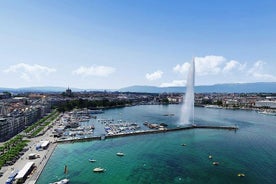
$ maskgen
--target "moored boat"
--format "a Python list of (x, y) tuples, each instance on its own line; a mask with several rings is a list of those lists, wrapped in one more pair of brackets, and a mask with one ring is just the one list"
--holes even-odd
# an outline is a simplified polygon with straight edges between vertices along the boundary
[(259, 111), (258, 113), (266, 115), (276, 116), (276, 112), (274, 111), (265, 110), (263, 111)]
[(96, 162), (96, 160), (94, 159), (89, 159), (90, 162)]
[(104, 172), (106, 170), (104, 168), (96, 167), (98, 168), (94, 168), (93, 171), (94, 172)]

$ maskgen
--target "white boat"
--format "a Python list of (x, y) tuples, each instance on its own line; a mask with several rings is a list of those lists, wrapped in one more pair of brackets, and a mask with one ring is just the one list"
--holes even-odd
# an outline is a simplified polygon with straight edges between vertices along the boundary
[(97, 161), (93, 159), (89, 159), (90, 162), (95, 162)]
[(121, 152), (119, 152), (115, 154), (118, 156), (124, 156), (125, 154)]
[(219, 162), (213, 162), (213, 165), (217, 166), (218, 164), (219, 166)]
[(245, 177), (245, 174), (243, 173), (238, 173), (237, 176), (240, 177)]
[(98, 168), (94, 168), (93, 171), (94, 172), (104, 172), (106, 170), (104, 168), (96, 167)]
[(203, 107), (209, 108), (222, 109), (222, 107), (217, 105), (206, 105)]
[(259, 111), (258, 113), (266, 115), (269, 115), (276, 116), (276, 112), (272, 111)]
[(69, 179), (63, 179), (62, 180), (52, 183), (49, 184), (68, 184), (69, 183)]

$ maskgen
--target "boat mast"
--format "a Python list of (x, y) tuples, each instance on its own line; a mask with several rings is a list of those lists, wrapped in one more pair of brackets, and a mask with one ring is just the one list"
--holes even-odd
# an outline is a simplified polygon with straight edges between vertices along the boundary
[(193, 58), (192, 66), (193, 65), (192, 67), (194, 68), (192, 68), (193, 72), (193, 107), (192, 105), (193, 111), (193, 126), (194, 124), (194, 108), (195, 94), (195, 58)]

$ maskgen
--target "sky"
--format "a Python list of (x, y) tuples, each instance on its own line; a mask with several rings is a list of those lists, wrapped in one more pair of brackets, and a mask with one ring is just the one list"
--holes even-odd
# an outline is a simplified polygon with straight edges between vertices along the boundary
[(224, 1), (216, 0), (136, 0), (43, 0), (0, 0), (0, 87), (15, 88), (37, 86), (55, 86), (88, 89), (117, 89), (134, 85), (145, 85), (165, 87), (170, 86), (185, 86), (188, 69), (192, 60), (195, 59), (196, 74), (195, 85), (207, 85), (227, 83), (276, 82), (276, 10), (276, 1), (272, 0), (228, 0)]

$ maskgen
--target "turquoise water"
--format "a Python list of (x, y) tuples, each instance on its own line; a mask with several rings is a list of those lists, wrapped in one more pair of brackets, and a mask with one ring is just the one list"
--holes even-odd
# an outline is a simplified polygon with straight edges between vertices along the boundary
[[(237, 132), (225, 130), (190, 130), (158, 134), (136, 136), (70, 144), (62, 144), (58, 145), (51, 158), (44, 169), (37, 183), (44, 184), (58, 180), (66, 176), (63, 175), (64, 165), (68, 166), (70, 183), (77, 184), (107, 184), (112, 183), (117, 184), (148, 183), (152, 184), (163, 183), (190, 183), (203, 184), (230, 183), (275, 183), (276, 177), (276, 153), (276, 117), (262, 115), (252, 111), (229, 110), (219, 109), (195, 108), (195, 121), (197, 124), (228, 125), (238, 125), (240, 128)], [(175, 127), (179, 119), (180, 109), (180, 105), (172, 105), (168, 106), (139, 106), (108, 110), (98, 118), (112, 118), (116, 120), (120, 119), (135, 122), (141, 124), (145, 121), (161, 123), (160, 122), (168, 123), (170, 127)], [(94, 167), (102, 167), (107, 170), (103, 173), (92, 173)], [(115, 156), (118, 151), (124, 152), (126, 156), (122, 157)], [(175, 116), (170, 117), (162, 115), (173, 112)], [(236, 176), (239, 173), (245, 173), (245, 177), (241, 178)], [(213, 161), (218, 161), (220, 164), (216, 166), (211, 165)], [(97, 160), (95, 163), (88, 162), (90, 158)], [(210, 153), (213, 157), (212, 161), (208, 159)], [(181, 146), (184, 142), (187, 146)]]

